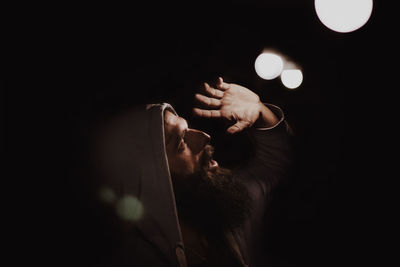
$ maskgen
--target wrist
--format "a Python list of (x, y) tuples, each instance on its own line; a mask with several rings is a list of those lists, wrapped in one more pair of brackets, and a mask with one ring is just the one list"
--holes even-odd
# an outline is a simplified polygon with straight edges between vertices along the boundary
[(275, 114), (266, 106), (261, 102), (259, 101), (258, 105), (259, 109), (259, 116), (255, 123), (253, 125), (254, 127), (261, 128), (272, 127), (278, 123), (280, 121), (279, 120)]

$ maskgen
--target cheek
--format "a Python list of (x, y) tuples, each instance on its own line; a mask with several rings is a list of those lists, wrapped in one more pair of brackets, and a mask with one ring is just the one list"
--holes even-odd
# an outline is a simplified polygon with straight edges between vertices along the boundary
[(178, 173), (184, 175), (192, 174), (198, 170), (199, 166), (198, 161), (198, 157), (188, 154), (183, 153), (183, 154), (176, 156), (170, 163), (170, 168), (172, 172)]

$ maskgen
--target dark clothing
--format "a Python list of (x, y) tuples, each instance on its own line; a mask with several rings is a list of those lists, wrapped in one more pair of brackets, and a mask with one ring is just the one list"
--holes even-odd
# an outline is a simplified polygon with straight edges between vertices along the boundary
[[(250, 158), (246, 166), (240, 169), (236, 175), (242, 179), (252, 199), (252, 205), (251, 214), (245, 222), (243, 227), (233, 230), (233, 235), (237, 241), (245, 261), (250, 266), (267, 266), (267, 250), (265, 240), (267, 220), (266, 214), (271, 194), (275, 188), (286, 176), (291, 160), (291, 148), (289, 140), (289, 126), (281, 119), (281, 123), (274, 128), (261, 130), (255, 129), (250, 129), (249, 134), (254, 144), (254, 156)], [(269, 108), (279, 117), (283, 120), (283, 114), (279, 115), (278, 110), (269, 104)]]
[[(288, 140), (288, 129), (282, 112), (277, 106), (267, 105), (280, 119), (278, 124), (270, 128), (246, 130), (254, 144), (254, 155), (245, 166), (235, 173), (236, 177), (243, 180), (253, 201), (251, 214), (240, 229), (225, 229), (224, 233), (209, 240), (208, 258), (201, 260), (201, 255), (197, 261), (189, 245), (186, 249), (182, 238), (181, 227), (178, 217), (165, 148), (163, 117), (165, 108), (175, 112), (169, 104), (156, 104), (133, 110), (113, 118), (96, 128), (96, 137), (93, 144), (93, 169), (98, 180), (99, 191), (103, 192), (103, 203), (105, 217), (115, 244), (110, 252), (110, 266), (188, 266), (188, 259), (194, 261), (192, 266), (265, 266), (266, 260), (261, 238), (264, 228), (264, 217), (270, 193), (284, 175), (290, 161), (290, 146)], [(112, 196), (107, 198), (105, 192)]]

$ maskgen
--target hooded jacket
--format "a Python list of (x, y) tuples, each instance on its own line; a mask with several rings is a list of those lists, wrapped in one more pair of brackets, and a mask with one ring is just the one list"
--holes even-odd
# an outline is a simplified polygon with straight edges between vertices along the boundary
[[(96, 128), (92, 144), (92, 166), (96, 181), (95, 195), (106, 215), (106, 230), (115, 242), (110, 253), (110, 266), (187, 266), (184, 244), (180, 227), (165, 147), (164, 122), (164, 111), (167, 109), (177, 115), (173, 107), (167, 103), (140, 106), (115, 115), (101, 121)], [(253, 255), (253, 233), (262, 227), (262, 219), (269, 193), (277, 182), (287, 164), (289, 148), (284, 139), (287, 127), (282, 126), (284, 119), (282, 111), (277, 106), (269, 105), (269, 108), (281, 119), (275, 127), (260, 129), (250, 129), (249, 133), (255, 143), (256, 150), (253, 158), (242, 171), (238, 171), (236, 175), (242, 176), (255, 204), (252, 214), (241, 229), (226, 230), (225, 239), (241, 266), (256, 266), (257, 259)]]

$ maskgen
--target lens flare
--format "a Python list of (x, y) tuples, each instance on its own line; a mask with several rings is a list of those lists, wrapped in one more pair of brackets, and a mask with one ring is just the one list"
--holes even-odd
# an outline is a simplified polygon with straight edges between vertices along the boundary
[(139, 220), (142, 216), (144, 211), (142, 203), (135, 197), (131, 196), (124, 196), (118, 201), (117, 206), (117, 213), (121, 218), (125, 220), (134, 222)]
[(116, 199), (115, 192), (114, 194), (113, 190), (107, 187), (103, 187), (99, 189), (98, 195), (100, 199), (100, 200), (106, 203), (113, 203)]

